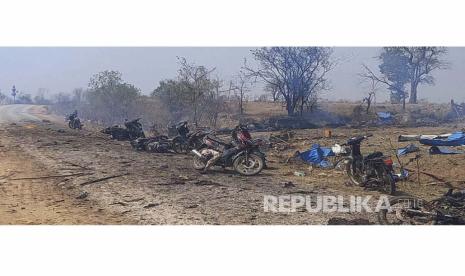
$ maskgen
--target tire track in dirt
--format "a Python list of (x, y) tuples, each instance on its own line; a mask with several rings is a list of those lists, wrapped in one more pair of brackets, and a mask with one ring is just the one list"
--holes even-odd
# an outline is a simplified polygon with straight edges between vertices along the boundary
[[(24, 153), (50, 171), (66, 174), (84, 172), (89, 174), (57, 180), (43, 181), (50, 185), (59, 187), (68, 198), (74, 199), (84, 193), (88, 194), (86, 198), (93, 208), (109, 214), (118, 214), (120, 223), (155, 224), (324, 224), (332, 215), (326, 214), (302, 212), (289, 214), (265, 213), (263, 209), (263, 195), (280, 195), (293, 193), (314, 194), (324, 193), (331, 194), (336, 193), (330, 189), (296, 183), (296, 187), (284, 188), (281, 182), (289, 180), (288, 176), (282, 175), (279, 170), (267, 170), (255, 177), (243, 177), (230, 171), (217, 170), (207, 175), (201, 175), (191, 167), (191, 157), (187, 155), (155, 154), (134, 151), (127, 142), (112, 141), (98, 133), (65, 129), (61, 126), (50, 123), (35, 123), (28, 126), (8, 126), (4, 136), (9, 138), (10, 146)], [(123, 176), (83, 186), (79, 184), (99, 178), (128, 173)]]

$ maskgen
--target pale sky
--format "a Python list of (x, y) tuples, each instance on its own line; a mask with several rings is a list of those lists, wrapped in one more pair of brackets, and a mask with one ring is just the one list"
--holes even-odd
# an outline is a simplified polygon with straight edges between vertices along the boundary
[[(155, 88), (160, 80), (175, 77), (177, 72), (177, 56), (182, 56), (197, 64), (217, 68), (216, 73), (219, 77), (229, 80), (242, 66), (244, 58), (251, 62), (250, 48), (242, 47), (216, 47), (212, 48), (200, 47), (174, 47), (128, 48), (108, 47), (94, 48), (52, 47), (48, 48), (32, 47), (18, 47), (14, 48), (0, 47), (0, 89), (4, 94), (9, 94), (14, 83), (20, 92), (30, 93), (34, 95), (39, 88), (47, 88), (51, 93), (68, 92), (80, 87), (85, 88), (91, 76), (100, 71), (107, 70), (117, 70), (121, 72), (125, 81), (133, 84), (147, 94)], [(357, 100), (361, 99), (366, 92), (366, 88), (360, 84), (360, 80), (357, 75), (361, 70), (361, 63), (369, 65), (372, 69), (377, 70), (377, 61), (374, 57), (379, 53), (380, 48), (374, 47), (335, 47), (333, 57), (338, 60), (338, 66), (328, 75), (333, 89), (325, 93), (324, 98)], [(463, 80), (465, 73), (465, 48), (449, 48), (449, 52), (446, 58), (450, 65), (450, 69), (438, 71), (433, 74), (436, 78), (436, 86), (420, 86), (419, 91), (419, 98), (425, 98), (433, 102), (448, 102), (452, 98), (460, 102), (465, 100), (465, 84)], [(380, 91), (377, 96), (379, 101), (387, 99), (388, 92)], [(253, 93), (260, 93), (258, 86)]]

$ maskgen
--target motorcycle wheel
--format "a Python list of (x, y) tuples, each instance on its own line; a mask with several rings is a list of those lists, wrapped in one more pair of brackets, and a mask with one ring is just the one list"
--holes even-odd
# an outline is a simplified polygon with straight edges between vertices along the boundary
[(174, 140), (172, 144), (172, 148), (175, 153), (180, 153), (184, 154), (188, 152), (189, 150), (188, 146), (184, 143), (183, 142), (178, 140)]
[[(378, 223), (382, 225), (428, 225), (435, 224), (435, 219), (431, 215), (431, 208), (427, 207), (430, 206), (417, 198), (409, 196), (397, 196), (399, 197), (394, 197), (389, 200), (390, 209), (382, 209), (378, 211)], [(408, 210), (412, 210), (416, 212), (413, 212)]]
[(76, 121), (76, 128), (80, 130), (82, 129), (82, 125), (80, 121)]
[(205, 163), (203, 159), (197, 156), (195, 156), (193, 161), (193, 165), (194, 169), (199, 170), (200, 170), (204, 169), (206, 164)]
[(384, 169), (382, 173), (382, 187), (381, 187), (384, 192), (390, 195), (394, 195), (396, 191), (396, 183), (392, 174), (386, 169)]
[(253, 154), (248, 154), (248, 160), (246, 160), (246, 156), (245, 155), (241, 155), (234, 160), (233, 165), (234, 169), (239, 173), (246, 176), (252, 176), (257, 174), (261, 172), (264, 166), (264, 158), (256, 154), (252, 153)]
[(69, 120), (68, 125), (70, 129), (74, 129), (74, 126), (72, 121), (70, 121)]
[(358, 186), (363, 186), (363, 182), (362, 177), (363, 175), (359, 168), (356, 168), (354, 173), (353, 167), (354, 163), (352, 159), (348, 159), (346, 166), (346, 171), (348, 176), (351, 183)]

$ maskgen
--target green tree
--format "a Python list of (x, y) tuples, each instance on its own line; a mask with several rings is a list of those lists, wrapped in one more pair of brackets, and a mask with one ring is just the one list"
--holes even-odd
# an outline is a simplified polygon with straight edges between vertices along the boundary
[(174, 120), (189, 117), (195, 125), (199, 123), (205, 118), (211, 123), (215, 122), (211, 113), (216, 110), (210, 106), (222, 91), (218, 90), (218, 80), (213, 79), (211, 75), (215, 68), (211, 69), (188, 62), (185, 58), (179, 57), (178, 60), (180, 66), (176, 79), (168, 80), (164, 80), (160, 82), (158, 87), (152, 92), (152, 97), (158, 97), (168, 108)]
[(133, 85), (123, 82), (121, 73), (117, 71), (103, 71), (91, 77), (89, 84), (89, 89), (86, 94), (86, 100), (90, 107), (91, 112), (93, 112), (95, 117), (107, 123), (111, 123), (120, 122), (134, 115), (136, 108), (134, 104), (136, 100), (140, 95), (140, 90)]
[(188, 95), (187, 87), (180, 81), (176, 80), (168, 79), (170, 80), (163, 80), (159, 82), (159, 85), (151, 94), (152, 97), (156, 97), (167, 107), (169, 112), (174, 116), (176, 120), (180, 119), (182, 116), (182, 114), (188, 112), (189, 106), (190, 108), (189, 102), (190, 98)]
[(380, 68), (381, 73), (387, 77), (392, 82), (399, 86), (408, 83), (410, 84), (410, 92), (409, 103), (414, 104), (418, 103), (418, 85), (423, 84), (434, 85), (434, 77), (432, 76), (432, 72), (439, 69), (443, 69), (447, 68), (447, 64), (442, 58), (447, 53), (447, 49), (443, 47), (384, 47), (380, 56), (381, 63)]

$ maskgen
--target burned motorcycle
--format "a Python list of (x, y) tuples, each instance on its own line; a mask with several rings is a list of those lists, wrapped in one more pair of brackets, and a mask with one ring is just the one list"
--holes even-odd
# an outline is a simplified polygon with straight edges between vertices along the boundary
[(435, 200), (428, 202), (412, 196), (402, 196), (394, 197), (389, 200), (389, 206), (378, 211), (378, 222), (383, 225), (397, 225), (401, 224), (416, 225), (432, 224), (433, 225), (465, 225), (465, 190), (453, 192), (453, 189), (449, 189), (447, 193)]
[(135, 150), (160, 153), (169, 152), (171, 148), (171, 142), (167, 136), (161, 135), (160, 136), (144, 138), (138, 138), (134, 140), (131, 141), (131, 145)]
[(101, 131), (102, 133), (111, 135), (111, 139), (114, 139), (120, 141), (134, 140), (138, 138), (145, 138), (145, 135), (142, 126), (143, 125), (139, 122), (140, 118), (128, 122), (124, 122), (125, 128), (122, 127), (117, 125), (106, 128)]
[(105, 134), (111, 135), (111, 139), (114, 139), (120, 141), (125, 141), (130, 140), (129, 131), (125, 128), (122, 127), (118, 125), (113, 125), (115, 126), (108, 127), (100, 131)]
[(192, 133), (188, 133), (186, 137), (180, 136), (179, 135), (175, 137), (171, 140), (171, 148), (177, 153), (186, 153), (193, 149), (195, 149), (201, 146), (203, 142), (202, 139), (206, 136), (212, 132), (208, 131), (200, 130)]
[(187, 153), (191, 150), (200, 147), (202, 144), (202, 139), (207, 135), (211, 133), (211, 131), (202, 130), (198, 130), (194, 132), (190, 132), (187, 121), (182, 121), (174, 125), (168, 126), (168, 132), (170, 136), (170, 133), (172, 138), (171, 141), (171, 148), (177, 153)]
[(142, 125), (140, 122), (141, 118), (137, 118), (137, 119), (130, 121), (124, 123), (124, 124), (127, 129), (129, 133), (129, 139), (132, 140), (139, 138), (145, 138), (145, 134), (143, 130)]
[(347, 143), (341, 146), (349, 146), (345, 151), (345, 157), (337, 162), (339, 163), (344, 162), (346, 171), (350, 181), (355, 185), (367, 188), (373, 188), (380, 189), (384, 192), (393, 195), (396, 190), (396, 181), (398, 178), (394, 173), (392, 157), (384, 156), (383, 152), (374, 152), (365, 156), (362, 155), (360, 148), (361, 142), (372, 135), (364, 136), (354, 137), (348, 140)]
[(261, 140), (252, 140), (249, 132), (242, 129), (238, 135), (238, 142), (234, 141), (230, 143), (226, 143), (215, 137), (208, 135), (204, 137), (202, 146), (191, 151), (195, 154), (193, 162), (194, 168), (198, 170), (204, 169), (208, 161), (212, 156), (206, 151), (204, 149), (212, 148), (217, 149), (220, 147), (224, 148), (223, 154), (215, 164), (216, 166), (220, 166), (224, 168), (231, 167), (240, 174), (247, 176), (255, 175), (261, 172), (265, 164), (265, 159), (263, 153), (259, 150)]

